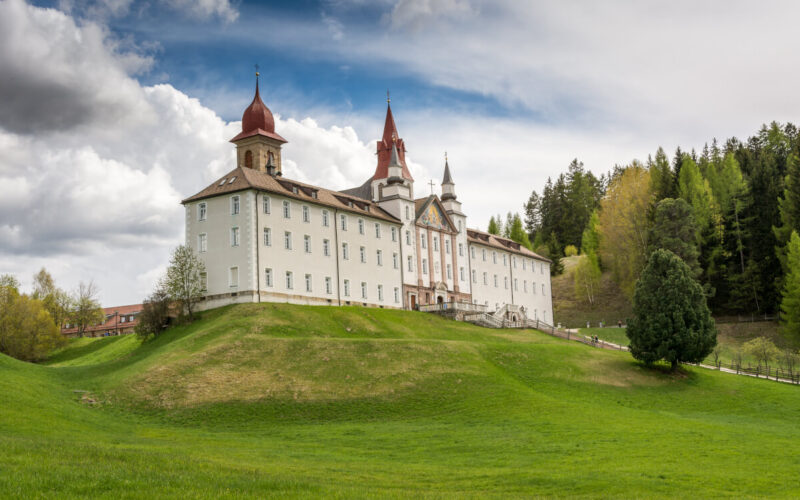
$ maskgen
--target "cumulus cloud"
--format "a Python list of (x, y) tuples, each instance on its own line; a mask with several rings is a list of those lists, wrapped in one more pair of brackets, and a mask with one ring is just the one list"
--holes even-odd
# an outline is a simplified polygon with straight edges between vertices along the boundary
[(213, 17), (217, 17), (224, 21), (229, 23), (235, 21), (238, 17), (239, 13), (231, 4), (229, 0), (168, 0), (168, 2), (173, 8), (184, 12), (195, 18), (202, 19), (208, 19)]

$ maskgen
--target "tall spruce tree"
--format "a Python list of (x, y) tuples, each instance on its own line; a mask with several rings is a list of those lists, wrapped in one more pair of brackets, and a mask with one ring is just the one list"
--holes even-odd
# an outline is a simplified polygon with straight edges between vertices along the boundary
[(783, 286), (781, 303), (780, 307), (781, 311), (781, 327), (784, 333), (791, 335), (795, 340), (800, 340), (800, 237), (797, 231), (793, 231), (787, 246), (787, 267), (788, 271), (785, 277)]
[(628, 321), (627, 335), (630, 340), (630, 350), (633, 357), (648, 364), (661, 360), (669, 362), (674, 371), (680, 362), (700, 362), (708, 355), (716, 344), (716, 329), (706, 302), (706, 298), (701, 286), (692, 276), (692, 270), (678, 257), (668, 250), (660, 249), (652, 253), (635, 289), (633, 304), (633, 318)]
[(665, 249), (671, 251), (684, 261), (692, 271), (693, 276), (697, 278), (701, 273), (698, 259), (699, 253), (695, 239), (696, 230), (692, 208), (685, 200), (666, 198), (657, 203), (655, 210), (653, 224), (650, 230), (648, 241), (650, 253), (658, 249)]

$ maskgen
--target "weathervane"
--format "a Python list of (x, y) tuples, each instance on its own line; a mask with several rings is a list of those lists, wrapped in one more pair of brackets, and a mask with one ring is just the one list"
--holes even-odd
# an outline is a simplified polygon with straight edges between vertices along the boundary
[(259, 65), (257, 64), (254, 65), (256, 71), (255, 74), (258, 80), (259, 74), (260, 76), (259, 69)]
[(387, 98), (387, 104), (390, 103), (390, 92), (387, 88), (387, 94), (386, 92)]

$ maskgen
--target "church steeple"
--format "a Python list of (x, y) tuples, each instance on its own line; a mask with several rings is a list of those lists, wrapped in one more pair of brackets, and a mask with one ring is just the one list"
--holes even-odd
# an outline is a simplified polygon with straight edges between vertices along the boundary
[(447, 155), (445, 152), (445, 163), (444, 174), (443, 179), (441, 184), (442, 190), (442, 194), (441, 198), (443, 201), (452, 200), (456, 199), (454, 188), (454, 183), (451, 175)]
[(266, 171), (269, 163), (275, 173), (279, 175), (281, 171), (281, 146), (288, 141), (275, 132), (275, 124), (273, 114), (260, 98), (259, 83), (259, 73), (256, 71), (256, 81), (255, 94), (252, 102), (245, 110), (242, 117), (242, 131), (230, 141), (237, 145), (237, 167), (250, 168), (262, 171)]
[(398, 158), (399, 163), (402, 168), (402, 177), (413, 182), (413, 178), (410, 173), (406, 164), (405, 157), (406, 150), (403, 139), (399, 136), (390, 105), (389, 99), (387, 97), (387, 110), (383, 134), (381, 140), (377, 142), (377, 151), (378, 161), (375, 172), (372, 178), (373, 181), (389, 177), (388, 169), (390, 164), (393, 146), (397, 148)]

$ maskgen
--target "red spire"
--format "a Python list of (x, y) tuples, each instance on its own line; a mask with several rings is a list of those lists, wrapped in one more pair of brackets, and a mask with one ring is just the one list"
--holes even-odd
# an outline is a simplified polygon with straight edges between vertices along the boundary
[(249, 132), (260, 129), (270, 133), (275, 133), (274, 119), (272, 113), (263, 102), (260, 97), (259, 90), (258, 80), (257, 78), (255, 95), (252, 102), (243, 114), (242, 121), (242, 132)]
[(269, 109), (260, 98), (258, 77), (257, 73), (256, 87), (254, 99), (251, 103), (245, 110), (242, 117), (242, 132), (230, 141), (232, 142), (255, 135), (261, 135), (273, 138), (285, 143), (288, 142), (275, 132), (275, 125), (273, 115)]
[(377, 150), (378, 162), (375, 173), (372, 178), (372, 180), (388, 178), (388, 167), (391, 159), (393, 142), (396, 145), (399, 157), (399, 162), (402, 167), (402, 176), (410, 181), (414, 181), (405, 162), (405, 151), (404, 141), (399, 136), (388, 99), (387, 100), (387, 111), (383, 135), (381, 140), (377, 142)]

